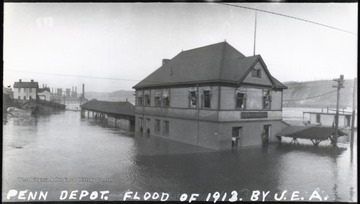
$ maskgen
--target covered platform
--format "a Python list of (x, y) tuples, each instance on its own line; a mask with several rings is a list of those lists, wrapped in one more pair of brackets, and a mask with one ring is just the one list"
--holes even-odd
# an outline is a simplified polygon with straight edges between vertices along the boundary
[[(335, 128), (331, 127), (313, 126), (289, 126), (278, 133), (277, 136), (281, 142), (281, 137), (289, 137), (294, 139), (290, 142), (293, 143), (298, 143), (297, 139), (307, 139), (311, 140), (314, 145), (316, 146), (321, 142), (330, 139), (332, 144), (334, 141)], [(347, 134), (340, 130), (337, 131), (339, 137), (343, 136)]]
[(126, 130), (133, 131), (135, 127), (135, 109), (134, 105), (127, 101), (122, 102), (100, 101), (94, 99), (90, 101), (81, 105), (81, 117), (83, 118), (85, 117), (85, 113), (87, 110), (87, 115), (89, 118), (89, 113), (92, 112), (92, 116), (101, 120), (106, 119), (109, 125), (113, 125), (122, 129)]

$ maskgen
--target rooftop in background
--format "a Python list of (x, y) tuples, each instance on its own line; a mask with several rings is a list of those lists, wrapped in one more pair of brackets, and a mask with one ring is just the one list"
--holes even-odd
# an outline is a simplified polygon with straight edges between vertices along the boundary
[(81, 107), (86, 109), (110, 114), (124, 115), (133, 116), (135, 115), (135, 106), (129, 102), (128, 101), (122, 102), (121, 102), (99, 101), (95, 99), (81, 105)]
[(13, 88), (38, 88), (38, 82), (34, 82), (32, 79), (30, 82), (23, 82), (21, 79), (17, 82), (15, 82)]
[(238, 51), (226, 42), (219, 43), (206, 46), (181, 52), (172, 59), (170, 60), (164, 60), (162, 66), (132, 88), (138, 88), (156, 86), (171, 85), (219, 82), (237, 84), (241, 83), (254, 65), (260, 61), (264, 66), (264, 70), (268, 75), (274, 87), (281, 89), (288, 88), (273, 77), (272, 77), (260, 55), (258, 55), (247, 57)]
[(3, 94), (5, 94), (10, 95), (12, 92), (13, 91), (9, 88), (7, 88), (3, 86)]
[(50, 88), (48, 87), (44, 87), (46, 88), (39, 88), (38, 91), (39, 92), (47, 91), (50, 92)]

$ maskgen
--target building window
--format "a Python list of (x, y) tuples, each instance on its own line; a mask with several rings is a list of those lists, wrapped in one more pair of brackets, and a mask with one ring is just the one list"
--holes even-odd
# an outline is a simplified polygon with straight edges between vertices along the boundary
[(18, 92), (20, 93), (21, 92), (21, 88), (18, 88)]
[(19, 95), (18, 97), (19, 101), (21, 98)]
[(163, 127), (164, 125), (163, 129), (164, 127), (163, 132), (164, 135), (168, 135), (169, 133), (169, 121), (163, 121)]
[(203, 97), (202, 95), (203, 99), (203, 108), (211, 108), (211, 91), (209, 90), (203, 90)]
[(29, 92), (32, 93), (32, 88), (29, 88)]
[(189, 97), (188, 95), (189, 101), (189, 107), (192, 108), (196, 108), (197, 106), (197, 90), (196, 92), (195, 88), (191, 88), (189, 91)]
[(236, 93), (236, 108), (241, 109), (245, 109), (246, 107), (246, 102), (247, 96), (245, 92), (240, 90), (237, 90)]
[(156, 90), (154, 99), (155, 103), (155, 106), (160, 107), (161, 105), (161, 90)]
[(23, 99), (26, 100), (26, 96), (24, 96)]
[(261, 69), (257, 67), (255, 67), (252, 71), (252, 77), (254, 77), (261, 78)]
[(143, 118), (141, 117), (139, 117), (139, 128), (140, 132), (143, 132)]
[(320, 123), (320, 114), (316, 114), (316, 123)]
[(143, 106), (143, 96), (138, 96), (137, 101), (139, 106)]
[(144, 94), (144, 105), (146, 106), (150, 106), (150, 98), (151, 100), (150, 95), (150, 91), (148, 90), (146, 90)]
[(29, 99), (32, 100), (32, 96), (29, 96)]
[(169, 107), (170, 105), (170, 93), (169, 89), (164, 89), (166, 90), (163, 90), (162, 94), (163, 106), (165, 107)]
[(270, 109), (271, 107), (271, 102), (272, 98), (271, 95), (270, 90), (264, 90), (263, 93), (263, 109)]
[(155, 133), (159, 134), (160, 132), (160, 121), (161, 120), (157, 119), (155, 121)]

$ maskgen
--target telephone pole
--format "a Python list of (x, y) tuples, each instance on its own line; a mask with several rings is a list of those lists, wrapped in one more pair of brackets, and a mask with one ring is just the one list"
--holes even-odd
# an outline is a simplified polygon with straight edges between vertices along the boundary
[(256, 36), (257, 22), (257, 11), (255, 11), (255, 20), (254, 35), (254, 42), (253, 55), (255, 55), (256, 51)]
[(337, 100), (336, 107), (335, 124), (335, 130), (333, 146), (336, 147), (337, 147), (338, 130), (339, 114), (339, 108), (340, 90), (342, 88), (344, 88), (344, 75), (340, 75), (340, 78), (336, 79), (334, 79), (332, 80), (337, 82), (337, 85), (334, 85), (331, 87), (336, 88), (337, 88)]
[(357, 99), (357, 84), (356, 86), (357, 82), (357, 78), (354, 78), (353, 96), (353, 105), (352, 109), (353, 107), (351, 122), (351, 135), (350, 146), (351, 150), (353, 148), (354, 138), (354, 130), (355, 114), (355, 106)]

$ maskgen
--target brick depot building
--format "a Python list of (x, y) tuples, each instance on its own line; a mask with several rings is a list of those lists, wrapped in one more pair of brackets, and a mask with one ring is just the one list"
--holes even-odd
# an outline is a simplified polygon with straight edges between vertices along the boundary
[(286, 126), (282, 119), (282, 107), (283, 89), (287, 88), (271, 75), (265, 63), (260, 55), (246, 57), (226, 42), (223, 42), (194, 49), (183, 51), (170, 60), (164, 59), (161, 67), (133, 87), (136, 91), (135, 122), (135, 131), (141, 134), (146, 134), (163, 137), (181, 142), (212, 149), (225, 149), (246, 147), (276, 141), (276, 134)]

